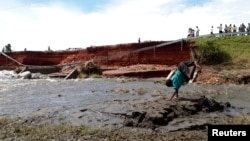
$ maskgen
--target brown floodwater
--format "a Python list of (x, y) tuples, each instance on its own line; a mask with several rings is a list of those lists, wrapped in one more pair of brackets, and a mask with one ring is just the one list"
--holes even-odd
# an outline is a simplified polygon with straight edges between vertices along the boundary
[[(145, 79), (113, 78), (90, 79), (77, 79), (73, 80), (53, 79), (34, 79), (30, 80), (24, 79), (11, 79), (9, 78), (0, 80), (0, 116), (17, 117), (22, 117), (38, 115), (42, 116), (46, 116), (50, 119), (64, 117), (64, 120), (76, 125), (83, 124), (94, 126), (106, 126), (110, 124), (114, 125), (122, 122), (122, 119), (113, 115), (118, 114), (123, 114), (129, 109), (131, 109), (131, 105), (121, 103), (124, 101), (146, 99), (159, 96), (162, 97), (169, 97), (173, 93), (173, 89), (165, 86), (161, 83), (156, 82), (161, 81), (165, 78)], [(236, 85), (232, 84), (228, 85), (210, 85), (198, 84), (192, 83), (194, 84), (188, 84), (180, 88), (180, 96), (185, 93), (194, 94), (200, 94), (217, 100), (223, 102), (229, 102), (234, 108), (229, 109), (225, 112), (230, 115), (234, 115), (250, 113), (250, 87), (246, 85)], [(114, 113), (112, 114), (103, 114), (105, 113)]]

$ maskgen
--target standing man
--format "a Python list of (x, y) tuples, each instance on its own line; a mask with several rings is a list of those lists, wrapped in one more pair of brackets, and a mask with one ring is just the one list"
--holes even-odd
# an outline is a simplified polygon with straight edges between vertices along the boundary
[[(245, 27), (244, 23), (241, 24), (241, 29), (242, 31), (240, 32), (246, 32), (246, 25)], [(242, 33), (242, 36), (245, 36), (245, 33)]]
[(237, 32), (237, 28), (235, 24), (233, 26), (233, 34), (234, 32), (233, 36), (236, 36), (235, 32), (236, 33)]
[(219, 29), (219, 33), (222, 34), (223, 32), (223, 27), (221, 23), (220, 26), (216, 27)]
[(210, 34), (213, 35), (213, 26), (211, 26), (211, 29)]
[(247, 31), (247, 35), (250, 35), (250, 23), (248, 23)]
[(199, 30), (198, 26), (196, 26), (196, 37), (200, 36), (199, 35), (200, 29)]

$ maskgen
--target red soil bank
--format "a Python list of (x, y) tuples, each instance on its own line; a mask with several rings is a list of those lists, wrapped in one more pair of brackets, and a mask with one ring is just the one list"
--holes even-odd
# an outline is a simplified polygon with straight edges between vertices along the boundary
[[(65, 63), (69, 63), (83, 61), (81, 62), (87, 61), (92, 59), (96, 59), (98, 61), (97, 64), (103, 66), (103, 65), (108, 66), (125, 66), (139, 64), (154, 64), (169, 65), (173, 65), (177, 64), (181, 61), (190, 59), (190, 52), (189, 43), (183, 42), (182, 44), (181, 42), (158, 48), (148, 50), (133, 54), (131, 54), (109, 60), (108, 57), (110, 56), (135, 50), (164, 43), (164, 41), (159, 41), (157, 42), (134, 43), (126, 44), (120, 44), (116, 45), (104, 46), (89, 47), (85, 49), (76, 50), (72, 51), (67, 50), (61, 51), (26, 51), (7, 53), (6, 54), (10, 56), (14, 59), (23, 64), (28, 65), (37, 65), (41, 66), (56, 65)], [(8, 59), (4, 56), (0, 54), (0, 66), (18, 66), (18, 64)], [(101, 61), (98, 59), (102, 59)]]
[[(111, 45), (103, 46), (87, 47), (86, 49), (82, 49), (70, 51), (71, 50), (57, 51), (29, 51), (13, 52), (6, 54), (21, 63), (27, 65), (34, 65), (45, 66), (63, 64), (78, 62), (84, 62), (93, 59), (98, 66), (105, 67), (121, 67), (140, 64), (144, 64), (167, 65), (169, 66), (178, 64), (181, 61), (190, 59), (190, 44), (184, 41), (158, 48), (155, 48), (136, 53), (129, 54), (128, 52), (140, 49), (147, 47), (158, 45), (167, 42), (165, 41), (152, 41), (150, 42), (134, 43)], [(7, 67), (15, 67), (19, 65), (12, 61), (1, 54), (0, 57), (0, 65), (2, 68)], [(111, 56), (115, 55), (125, 53), (126, 55), (110, 59)]]

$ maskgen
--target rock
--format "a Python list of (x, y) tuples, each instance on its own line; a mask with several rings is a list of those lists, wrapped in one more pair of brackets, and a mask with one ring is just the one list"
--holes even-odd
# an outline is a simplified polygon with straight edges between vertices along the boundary
[(165, 99), (152, 101), (151, 102), (147, 102), (147, 104), (142, 105), (136, 105), (135, 109), (132, 111), (132, 115), (126, 115), (126, 117), (124, 121), (124, 126), (142, 127), (151, 128), (155, 128), (159, 126), (163, 126), (166, 125), (175, 118), (186, 117), (203, 112), (205, 113), (218, 111), (220, 112), (224, 110), (226, 108), (232, 106), (228, 103), (221, 103), (214, 100), (211, 100), (204, 96), (192, 96), (190, 99), (190, 96), (186, 98), (184, 97), (171, 101), (166, 101)]
[(31, 72), (29, 71), (25, 71), (23, 72), (18, 74), (19, 79), (20, 78), (27, 79), (31, 79), (32, 77)]

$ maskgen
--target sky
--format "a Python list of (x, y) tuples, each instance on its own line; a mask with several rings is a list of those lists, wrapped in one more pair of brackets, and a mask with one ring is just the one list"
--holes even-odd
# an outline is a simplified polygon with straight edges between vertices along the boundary
[(139, 37), (141, 42), (150, 41), (166, 41), (175, 40), (187, 37), (188, 32), (188, 28), (194, 28), (199, 27), (201, 35), (209, 34), (212, 26), (214, 26), (214, 33), (218, 33), (217, 25), (222, 24), (235, 24), (238, 28), (241, 23), (247, 25), (250, 21), (249, 17), (250, 13), (249, 9), (250, 1), (246, 0), (0, 0), (0, 49), (10, 43), (13, 51), (22, 51), (25, 49), (32, 51), (44, 51), (49, 47), (53, 50), (64, 50), (70, 48), (84, 48), (92, 46), (109, 45), (138, 42)]

